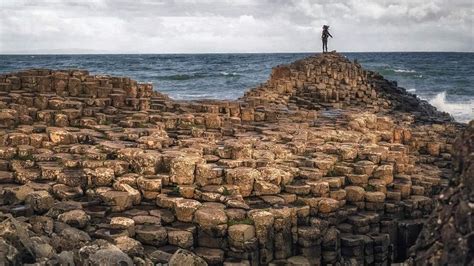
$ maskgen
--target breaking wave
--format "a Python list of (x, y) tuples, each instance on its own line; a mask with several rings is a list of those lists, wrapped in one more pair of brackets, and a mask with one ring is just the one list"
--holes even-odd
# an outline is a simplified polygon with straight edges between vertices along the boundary
[(456, 121), (460, 122), (464, 122), (466, 123), (473, 119), (474, 119), (474, 99), (467, 102), (448, 102), (446, 98), (446, 92), (443, 92), (436, 95), (433, 99), (429, 100), (429, 103), (437, 108), (438, 110), (446, 112), (452, 115)]
[(394, 69), (394, 72), (401, 73), (416, 73), (416, 72), (415, 70), (405, 69)]
[(223, 71), (219, 73), (224, 76), (240, 76), (239, 74), (235, 72), (231, 73)]

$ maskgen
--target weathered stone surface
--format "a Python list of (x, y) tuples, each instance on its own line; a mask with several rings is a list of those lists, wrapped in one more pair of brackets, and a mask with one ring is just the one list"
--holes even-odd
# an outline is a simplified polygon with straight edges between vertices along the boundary
[(136, 213), (134, 217), (132, 218), (135, 224), (139, 225), (143, 224), (154, 225), (161, 225), (161, 217), (154, 216), (150, 215), (146, 215), (145, 211), (143, 214), (143, 215), (140, 213)]
[(121, 236), (114, 239), (114, 244), (123, 252), (132, 257), (135, 256), (142, 256), (144, 251), (142, 244), (138, 241), (134, 239), (127, 236)]
[(373, 174), (374, 178), (378, 178), (383, 180), (387, 183), (385, 184), (389, 184), (393, 182), (393, 170), (394, 172), (393, 166), (389, 165), (382, 165), (378, 167), (377, 168)]
[(350, 174), (349, 176), (348, 174), (348, 179), (349, 183), (353, 185), (357, 185), (362, 186), (368, 184), (369, 177), (367, 176), (369, 175), (363, 174), (358, 175), (356, 174)]
[(260, 178), (262, 176), (258, 170), (246, 167), (240, 167), (236, 168), (227, 170), (226, 175), (226, 183), (235, 185), (240, 189), (240, 194), (244, 197), (250, 196), (253, 190), (255, 180)]
[(216, 249), (199, 247), (195, 250), (197, 255), (201, 257), (210, 265), (219, 265), (223, 263), (225, 254), (223, 250), (219, 249)]
[(11, 244), (4, 239), (0, 239), (0, 260), (5, 263), (8, 263), (12, 265), (16, 265), (21, 263), (21, 255), (17, 249)]
[(203, 163), (203, 158), (196, 156), (180, 156), (171, 160), (170, 167), (170, 181), (179, 185), (190, 185), (194, 183), (196, 164)]
[(345, 186), (346, 194), (347, 192), (346, 197), (347, 201), (352, 202), (357, 202), (364, 201), (365, 197), (365, 192), (364, 188), (357, 186), (347, 186), (346, 188)]
[(192, 232), (186, 231), (181, 231), (175, 230), (177, 231), (172, 231), (168, 232), (168, 240), (171, 245), (173, 245), (177, 246), (181, 248), (188, 249), (194, 246), (194, 238)]
[(58, 236), (55, 237), (53, 236), (51, 243), (56, 250), (63, 251), (67, 251), (81, 248), (87, 243), (91, 241), (91, 237), (85, 232), (75, 228), (70, 227), (66, 227), (60, 231)]
[(257, 210), (249, 214), (255, 226), (255, 233), (260, 247), (260, 251), (264, 254), (260, 258), (260, 263), (267, 263), (273, 260), (273, 250), (274, 246), (272, 245), (274, 236), (273, 226), (275, 221), (274, 217), (272, 213), (267, 211), (261, 211)]
[(233, 241), (244, 242), (248, 241), (255, 237), (255, 228), (253, 225), (243, 224), (235, 224), (237, 225), (233, 225), (228, 228), (228, 232), (229, 236)]
[(60, 128), (48, 128), (47, 131), (49, 138), (50, 141), (55, 144), (66, 144), (64, 145), (70, 144), (78, 142), (77, 141), (76, 137), (70, 132), (64, 129)]
[(15, 179), (13, 173), (8, 172), (4, 171), (0, 171), (0, 183), (11, 183), (15, 181)]
[(157, 247), (165, 245), (167, 242), (168, 237), (167, 232), (165, 228), (159, 225), (139, 225), (135, 227), (136, 239), (142, 243), (145, 244), (157, 246)]
[(103, 191), (105, 192), (99, 194), (102, 200), (116, 211), (123, 211), (132, 207), (135, 202), (135, 198), (136, 194), (134, 193), (139, 193), (139, 192), (135, 190), (135, 191), (130, 187), (128, 191), (119, 191), (111, 190)]
[(150, 199), (155, 199), (158, 194), (160, 193), (162, 186), (162, 179), (158, 176), (141, 176), (136, 180), (137, 184), (137, 186), (140, 190), (145, 198)]
[(196, 165), (196, 173), (195, 177), (196, 177), (195, 183), (201, 186), (212, 185), (218, 185), (222, 184), (223, 179), (222, 181), (223, 173), (224, 173), (223, 168), (220, 167), (214, 164), (200, 164)]
[(307, 266), (311, 265), (310, 261), (306, 257), (302, 256), (295, 256), (287, 259), (288, 265), (297, 266)]
[(112, 228), (125, 229), (128, 231), (128, 235), (130, 236), (134, 236), (135, 234), (135, 222), (133, 219), (125, 217), (121, 217), (117, 216), (112, 218), (111, 217), (110, 224), (112, 227)]
[(306, 183), (311, 186), (311, 193), (315, 196), (320, 196), (318, 197), (324, 196), (328, 194), (330, 190), (329, 182), (321, 181), (310, 181)]
[[(91, 264), (149, 265), (158, 264), (181, 265), (385, 265), (404, 262), (423, 225), (431, 230), (422, 232), (411, 263), (466, 264), (471, 231), (469, 225), (471, 176), (469, 136), (462, 144), (453, 142), (455, 135), (466, 127), (391, 82), (336, 53), (325, 53), (274, 68), (268, 81), (250, 90), (239, 100), (176, 101), (154, 90), (152, 84), (142, 84), (128, 78), (91, 74), (83, 70), (57, 70), (35, 69), (0, 75), (0, 243), (0, 259), (8, 264), (87, 265)], [(426, 220), (433, 208), (437, 214)], [(438, 203), (433, 202), (444, 187)], [(195, 251), (195, 255), (178, 248)]]
[(265, 181), (257, 180), (254, 184), (254, 190), (256, 195), (271, 195), (278, 194), (281, 190), (280, 186), (275, 184), (270, 183)]
[(366, 192), (365, 193), (365, 200), (369, 202), (384, 202), (385, 198), (385, 194), (382, 192), (372, 192), (368, 191)]
[(89, 185), (98, 187), (101, 186), (110, 186), (115, 176), (113, 169), (101, 167), (94, 169), (85, 169), (84, 171), (87, 177)]
[(90, 216), (86, 214), (83, 210), (73, 210), (61, 214), (58, 216), (58, 220), (77, 228), (84, 228), (88, 223), (90, 219)]
[(322, 213), (328, 213), (336, 211), (339, 207), (339, 201), (329, 198), (324, 198), (320, 200), (318, 204), (319, 210)]
[(52, 207), (54, 203), (54, 199), (53, 198), (47, 191), (41, 190), (39, 191), (35, 191), (30, 193), (26, 195), (25, 199), (25, 203), (31, 206), (34, 211), (39, 213), (43, 213), (47, 211)]
[(194, 214), (194, 222), (198, 224), (202, 230), (212, 235), (217, 236), (225, 236), (227, 229), (227, 223), (228, 219), (226, 214), (223, 209), (217, 207), (213, 207), (201, 206)]
[(177, 201), (176, 201), (174, 209), (175, 211), (176, 216), (179, 221), (186, 222), (191, 222), (193, 221), (194, 213), (200, 208), (202, 204), (198, 201), (189, 199), (181, 199)]
[(92, 246), (86, 246), (82, 248), (80, 254), (86, 257), (82, 260), (86, 263), (93, 265), (102, 265), (106, 264), (121, 265), (133, 265), (133, 261), (128, 255), (123, 252), (116, 246), (112, 244), (96, 241), (97, 244)]
[(173, 254), (169, 261), (169, 265), (172, 266), (188, 265), (193, 266), (207, 266), (208, 264), (205, 260), (191, 252), (186, 250), (180, 249)]

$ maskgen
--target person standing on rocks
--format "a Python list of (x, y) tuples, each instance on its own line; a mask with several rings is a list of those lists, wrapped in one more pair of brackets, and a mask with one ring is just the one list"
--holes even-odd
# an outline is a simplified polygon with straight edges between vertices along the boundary
[(323, 29), (321, 39), (322, 37), (323, 47), (323, 53), (328, 52), (327, 46), (328, 38), (329, 37), (333, 38), (333, 37), (329, 32), (329, 26), (327, 25), (323, 25)]

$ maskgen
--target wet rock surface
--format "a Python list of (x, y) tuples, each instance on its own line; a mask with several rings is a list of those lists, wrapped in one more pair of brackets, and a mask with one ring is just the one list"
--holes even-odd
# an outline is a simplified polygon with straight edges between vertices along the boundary
[[(441, 224), (464, 237), (466, 244), (473, 239), (467, 226), (472, 207), (472, 195), (468, 199), (458, 196), (464, 188), (447, 193), (449, 184), (461, 184), (472, 189), (472, 170), (465, 170), (459, 179), (452, 180), (453, 172), (465, 169), (470, 152), (454, 142), (455, 138), (465, 127), (375, 73), (369, 72), (337, 53), (327, 53), (275, 68), (268, 82), (247, 92), (241, 99), (234, 101), (203, 100), (199, 101), (175, 101), (153, 90), (151, 84), (142, 84), (128, 78), (91, 75), (85, 70), (57, 70), (35, 69), (0, 76), (0, 260), (8, 265), (27, 263), (114, 265), (150, 265), (161, 263), (174, 265), (235, 265), (283, 265), (360, 264), (381, 265), (408, 260), (410, 246), (427, 247), (416, 239), (439, 199), (460, 201), (456, 208), (445, 215), (456, 215), (457, 224), (444, 217)], [(463, 148), (463, 153), (453, 161), (453, 151)], [(444, 232), (435, 241), (444, 243)]]

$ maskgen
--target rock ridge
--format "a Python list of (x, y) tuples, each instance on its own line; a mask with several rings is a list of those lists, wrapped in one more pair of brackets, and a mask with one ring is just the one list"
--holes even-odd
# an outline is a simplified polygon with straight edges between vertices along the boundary
[(418, 98), (413, 94), (409, 93), (403, 88), (397, 86), (397, 82), (384, 79), (380, 74), (363, 69), (357, 61), (352, 62), (341, 54), (334, 52), (320, 55), (316, 55), (305, 58), (288, 65), (277, 66), (273, 70), (270, 79), (265, 83), (245, 93), (244, 100), (249, 101), (259, 101), (263, 103), (272, 103), (286, 105), (291, 103), (311, 109), (354, 107), (362, 107), (373, 112), (403, 111), (412, 113), (419, 119), (431, 121), (453, 121), (449, 114), (438, 111), (427, 102)]

